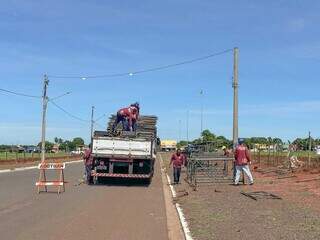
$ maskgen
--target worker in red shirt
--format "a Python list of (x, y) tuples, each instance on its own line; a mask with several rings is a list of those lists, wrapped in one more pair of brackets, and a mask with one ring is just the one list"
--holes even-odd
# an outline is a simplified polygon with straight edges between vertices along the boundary
[(133, 122), (135, 126), (138, 116), (139, 106), (138, 102), (134, 104), (131, 104), (129, 107), (118, 110), (115, 122), (114, 123), (112, 128), (112, 132), (114, 132), (119, 122), (122, 122), (122, 126), (124, 131), (133, 131)]
[(244, 143), (244, 139), (240, 138), (239, 137), (238, 144), (240, 144), (236, 147), (234, 156), (235, 158), (235, 168), (236, 172), (235, 176), (235, 180), (234, 184), (237, 185), (239, 184), (240, 176), (242, 170), (245, 173), (249, 179), (249, 184), (252, 185), (253, 183), (253, 179), (252, 175), (250, 171), (249, 164), (251, 164), (251, 158), (250, 153), (248, 149), (245, 145)]
[(171, 158), (170, 165), (170, 167), (172, 163), (173, 164), (173, 168), (174, 184), (179, 184), (181, 169), (182, 166), (185, 165), (185, 161), (186, 161), (184, 154), (182, 154), (180, 149), (177, 149), (176, 153), (173, 154)]
[(138, 110), (133, 114), (132, 121), (132, 131), (136, 131), (138, 118), (139, 118), (140, 107), (138, 102), (135, 103), (130, 105), (132, 106), (130, 107), (134, 107)]
[(91, 144), (89, 144), (89, 147), (84, 152), (83, 158), (85, 167), (86, 178), (86, 182), (89, 186), (92, 182), (91, 173), (93, 161), (92, 151), (91, 148)]

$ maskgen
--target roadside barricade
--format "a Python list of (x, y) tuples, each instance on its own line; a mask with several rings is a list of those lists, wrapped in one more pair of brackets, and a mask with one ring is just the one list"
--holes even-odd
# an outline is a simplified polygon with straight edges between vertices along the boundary
[[(54, 186), (58, 187), (58, 192), (56, 193), (60, 194), (62, 188), (63, 192), (65, 192), (65, 186), (64, 175), (65, 163), (41, 163), (37, 166), (40, 171), (39, 179), (36, 183), (36, 185), (38, 189), (38, 193), (43, 192), (48, 192), (47, 186)], [(46, 177), (46, 171), (56, 171), (58, 176), (58, 180), (52, 180), (48, 181)], [(43, 189), (45, 190), (41, 191), (41, 187), (45, 188)]]

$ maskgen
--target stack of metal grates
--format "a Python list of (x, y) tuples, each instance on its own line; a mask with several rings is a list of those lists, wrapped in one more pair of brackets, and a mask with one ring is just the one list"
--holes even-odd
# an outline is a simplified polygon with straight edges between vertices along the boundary
[[(136, 132), (130, 132), (122, 131), (122, 124), (118, 124), (117, 129), (116, 127), (115, 132), (120, 134), (122, 136), (130, 137), (151, 138), (155, 138), (157, 135), (157, 129), (156, 125), (157, 121), (157, 117), (156, 116), (148, 115), (141, 115), (138, 120), (137, 123), (137, 127)], [(109, 119), (107, 130), (107, 135), (111, 136), (115, 135), (112, 132), (112, 127), (115, 121), (116, 117), (116, 115), (112, 115)]]

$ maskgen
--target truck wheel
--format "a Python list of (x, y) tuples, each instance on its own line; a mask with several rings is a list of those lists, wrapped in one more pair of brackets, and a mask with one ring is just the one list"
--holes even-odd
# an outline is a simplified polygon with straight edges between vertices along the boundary
[(149, 179), (144, 179), (143, 182), (145, 185), (150, 185), (151, 183), (151, 179), (153, 178), (147, 178)]

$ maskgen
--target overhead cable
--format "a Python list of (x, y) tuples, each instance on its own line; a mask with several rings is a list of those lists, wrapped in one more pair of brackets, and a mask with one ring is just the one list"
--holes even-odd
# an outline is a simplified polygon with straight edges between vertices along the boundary
[(40, 96), (38, 96), (26, 94), (17, 92), (4, 89), (0, 88), (0, 91), (11, 94), (19, 96), (34, 98), (43, 98)]
[(91, 121), (87, 120), (86, 120), (76, 116), (66, 110), (54, 102), (55, 101), (49, 100), (49, 102), (50, 102), (56, 107), (62, 111), (69, 116), (77, 120), (88, 123), (89, 122)]
[(79, 78), (85, 80), (85, 79), (96, 78), (109, 78), (114, 77), (131, 76), (137, 74), (145, 73), (150, 72), (162, 70), (170, 68), (177, 67), (182, 65), (189, 64), (199, 61), (201, 61), (220, 55), (233, 51), (233, 49), (228, 49), (223, 51), (214, 53), (204, 56), (180, 62), (165, 65), (141, 70), (131, 71), (120, 73), (111, 74), (93, 75), (80, 75), (76, 76), (68, 75), (48, 75), (49, 78), (74, 78), (72, 79)]

